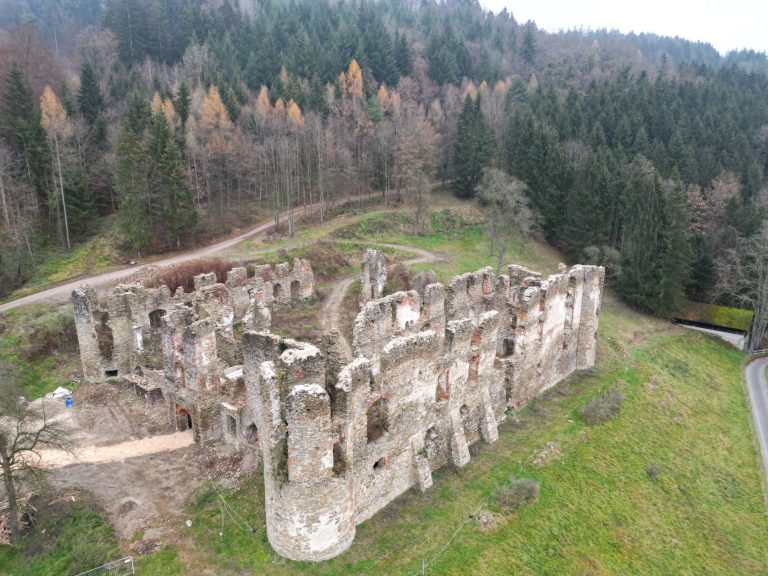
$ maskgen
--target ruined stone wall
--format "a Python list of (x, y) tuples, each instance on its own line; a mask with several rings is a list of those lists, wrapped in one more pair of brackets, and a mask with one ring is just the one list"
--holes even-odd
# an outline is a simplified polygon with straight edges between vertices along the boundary
[(118, 285), (101, 303), (93, 289), (86, 286), (74, 292), (72, 298), (84, 376), (89, 382), (100, 382), (111, 378), (123, 380), (148, 398), (163, 397), (167, 405), (169, 422), (181, 430), (192, 427), (196, 443), (206, 446), (222, 440), (240, 450), (258, 445), (258, 431), (255, 417), (247, 400), (242, 367), (243, 359), (242, 346), (235, 334), (235, 327), (239, 325), (248, 330), (269, 330), (271, 325), (270, 305), (314, 296), (315, 282), (310, 263), (294, 259), (294, 265), (260, 266), (250, 278), (245, 268), (234, 268), (229, 272), (225, 283), (217, 283), (215, 274), (201, 274), (194, 278), (194, 291), (186, 294), (180, 289), (172, 296), (166, 287), (148, 288), (137, 285)]
[(387, 261), (386, 257), (382, 252), (372, 249), (367, 249), (363, 254), (361, 266), (361, 291), (359, 301), (361, 306), (372, 300), (380, 299), (383, 295), (387, 280)]
[[(270, 305), (311, 296), (315, 289), (310, 265), (296, 260), (293, 266), (259, 267), (251, 278), (243, 268), (233, 269), (223, 285), (212, 275), (199, 275), (192, 294), (129, 285), (116, 287), (102, 305), (87, 286), (72, 295), (84, 374), (90, 382), (130, 374), (130, 385), (153, 394), (159, 388), (167, 404), (169, 418), (180, 430), (192, 425), (196, 441), (204, 446), (221, 442), (240, 450), (259, 450), (263, 461), (268, 538), (277, 552), (291, 559), (317, 561), (336, 556), (352, 544), (357, 526), (414, 485), (425, 491), (433, 484), (432, 472), (448, 464), (460, 467), (470, 462), (470, 445), (480, 440), (494, 442), (507, 409), (518, 409), (577, 370), (592, 367), (605, 270), (592, 266), (575, 266), (543, 279), (540, 274), (512, 265), (499, 277), (489, 268), (454, 277), (448, 285), (433, 283), (365, 302), (355, 320), (352, 347), (355, 358), (347, 364), (335, 332), (325, 336), (323, 349), (270, 334)], [(375, 270), (380, 257), (373, 254), (362, 269), (372, 295), (384, 292), (371, 283), (383, 280)], [(239, 324), (247, 331), (239, 339)]]
[(490, 268), (454, 278), (447, 287), (431, 283), (422, 291), (401, 292), (366, 303), (355, 321), (352, 346), (356, 359), (339, 369), (335, 352), (330, 360), (316, 347), (284, 340), (265, 333), (246, 333), (244, 354), (247, 397), (257, 421), (264, 468), (268, 537), (275, 550), (294, 560), (323, 560), (341, 553), (354, 539), (355, 527), (414, 485), (425, 491), (432, 485), (432, 472), (449, 463), (462, 467), (470, 461), (469, 445), (481, 439), (491, 443), (498, 438), (498, 426), (508, 408), (518, 408), (577, 369), (590, 367), (594, 361), (594, 348), (604, 272), (600, 267), (576, 266), (543, 280), (540, 275), (515, 266), (498, 278)]
[(215, 274), (201, 274), (194, 279), (195, 291), (186, 294), (180, 289), (172, 296), (166, 287), (146, 288), (135, 284), (117, 285), (103, 301), (99, 301), (94, 290), (85, 286), (73, 292), (72, 298), (84, 377), (91, 382), (100, 382), (142, 369), (163, 370), (165, 361), (162, 346), (162, 319), (174, 308), (184, 306), (192, 310), (198, 319), (211, 321), (216, 332), (219, 350), (228, 357), (222, 359), (226, 365), (242, 362), (240, 347), (232, 342), (234, 324), (241, 322), (246, 329), (259, 330), (268, 329), (270, 322), (269, 306), (312, 297), (315, 293), (314, 275), (308, 261), (295, 259), (292, 268), (287, 264), (257, 266), (254, 276), (249, 277), (245, 268), (235, 268), (229, 271), (225, 284), (217, 284)]

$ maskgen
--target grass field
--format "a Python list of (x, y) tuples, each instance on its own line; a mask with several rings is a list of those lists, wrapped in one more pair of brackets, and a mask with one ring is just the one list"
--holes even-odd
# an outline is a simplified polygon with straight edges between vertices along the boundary
[(72, 389), (75, 384), (72, 378), (80, 369), (77, 353), (77, 342), (71, 308), (67, 305), (57, 306), (43, 304), (10, 311), (0, 316), (0, 362), (8, 363), (15, 368), (21, 379), (21, 386), (26, 397), (33, 399), (62, 386)]
[(753, 311), (749, 310), (696, 302), (688, 302), (679, 313), (678, 317), (690, 320), (741, 330), (748, 330), (753, 316)]
[[(424, 495), (413, 489), (357, 528), (356, 542), (344, 555), (322, 564), (295, 563), (273, 553), (265, 537), (262, 478), (251, 478), (236, 491), (221, 491), (229, 505), (257, 531), (254, 535), (233, 517), (225, 516), (223, 538), (221, 507), (212, 488), (196, 494), (188, 509), (192, 528), (180, 527), (173, 542), (158, 553), (138, 559), (138, 575), (202, 574), (339, 575), (385, 574), (408, 575), (420, 573), (423, 560), (429, 562), (426, 574), (613, 575), (768, 574), (768, 519), (760, 489), (746, 397), (739, 374), (742, 355), (726, 344), (629, 310), (608, 291), (603, 301), (596, 368), (562, 384), (503, 422), (497, 443), (474, 445), (472, 462), (463, 469), (445, 468), (434, 474), (435, 485)], [(354, 240), (365, 234), (366, 239), (425, 247), (450, 257), (450, 261), (435, 267), (440, 278), (494, 263), (478, 224), (434, 228), (422, 236), (413, 236), (395, 219), (376, 212), (342, 226), (331, 226), (335, 238)], [(540, 499), (515, 513), (503, 513), (496, 501), (496, 492), (513, 474), (540, 482)], [(590, 428), (579, 414), (582, 407), (608, 387), (619, 387), (626, 399), (615, 418)], [(0, 574), (61, 574), (45, 564), (47, 555), (29, 557), (0, 548)], [(549, 272), (557, 265), (558, 254), (544, 246), (531, 244), (521, 251), (511, 245), (509, 258)], [(495, 526), (482, 525), (469, 517), (482, 504), (495, 515)], [(465, 524), (444, 551), (431, 561), (461, 525)]]

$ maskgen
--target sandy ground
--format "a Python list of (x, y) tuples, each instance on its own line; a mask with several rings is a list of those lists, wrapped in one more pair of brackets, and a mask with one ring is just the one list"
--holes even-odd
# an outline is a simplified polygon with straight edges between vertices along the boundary
[(59, 450), (44, 450), (40, 452), (41, 466), (50, 469), (79, 464), (92, 464), (118, 462), (124, 462), (126, 459), (176, 450), (190, 446), (194, 444), (192, 430), (182, 432), (133, 440), (111, 445), (97, 446), (83, 446), (71, 452)]
[(185, 519), (183, 514), (188, 497), (204, 482), (205, 476), (199, 461), (200, 450), (194, 445), (192, 431), (176, 432), (169, 423), (164, 403), (151, 404), (125, 387), (109, 384), (83, 386), (74, 393), (74, 408), (65, 408), (63, 399), (34, 401), (44, 405), (46, 416), (66, 430), (72, 443), (72, 453), (56, 450), (41, 450), (42, 465), (49, 469), (49, 480), (58, 490), (77, 489), (90, 492), (106, 510), (119, 538), (132, 539), (138, 530), (144, 531), (144, 543), (159, 541), (169, 528), (181, 527)]
[(107, 511), (119, 539), (130, 539), (140, 530), (145, 531), (144, 540), (158, 540), (170, 529), (181, 528), (186, 519), (183, 513), (188, 498), (204, 481), (204, 475), (197, 465), (194, 457), (197, 447), (185, 446), (174, 450), (129, 457), (118, 461), (69, 465), (50, 472), (50, 480), (59, 489), (75, 488), (85, 490), (92, 494)]

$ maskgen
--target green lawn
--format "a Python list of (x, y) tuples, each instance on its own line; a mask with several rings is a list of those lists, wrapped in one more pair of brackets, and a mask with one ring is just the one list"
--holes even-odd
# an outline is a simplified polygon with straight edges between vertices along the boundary
[(695, 302), (688, 302), (680, 312), (678, 316), (685, 319), (717, 325), (742, 330), (748, 330), (753, 314), (751, 310), (740, 309), (717, 305)]
[[(435, 485), (424, 495), (413, 489), (359, 527), (353, 547), (338, 558), (319, 564), (295, 563), (273, 553), (265, 537), (262, 478), (250, 478), (236, 491), (221, 491), (232, 510), (257, 529), (255, 535), (230, 516), (225, 516), (223, 538), (221, 507), (213, 490), (203, 489), (190, 504), (191, 528), (180, 526), (171, 546), (138, 561), (138, 574), (224, 574), (317, 575), (419, 574), (423, 560), (430, 561), (483, 501), (498, 517), (495, 529), (470, 520), (428, 568), (426, 574), (603, 575), (768, 574), (768, 520), (761, 491), (749, 422), (749, 411), (740, 373), (741, 354), (721, 342), (628, 310), (609, 291), (603, 300), (596, 367), (549, 392), (501, 425), (497, 443), (474, 445), (472, 462), (462, 470), (447, 467), (434, 474)], [(477, 223), (414, 237), (396, 226), (385, 226), (367, 239), (420, 246), (452, 257), (437, 269), (440, 278), (494, 263)], [(493, 495), (511, 475), (529, 477), (540, 482), (540, 501), (512, 514), (501, 514)], [(580, 416), (581, 407), (610, 386), (619, 386), (626, 398), (617, 417), (589, 428)], [(557, 253), (533, 243), (522, 252), (522, 263), (550, 272), (557, 261)], [(24, 558), (4, 552), (8, 573), (44, 562), (44, 557)], [(534, 457), (549, 443), (556, 444), (555, 456), (534, 467)], [(655, 479), (646, 471), (651, 464), (659, 473)], [(509, 259), (517, 259), (516, 246), (511, 246)], [(343, 232), (341, 238), (357, 236)]]

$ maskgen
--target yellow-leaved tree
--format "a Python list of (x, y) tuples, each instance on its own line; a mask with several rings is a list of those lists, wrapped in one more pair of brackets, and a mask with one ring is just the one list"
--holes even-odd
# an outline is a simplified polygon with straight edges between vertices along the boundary
[(385, 111), (389, 107), (390, 99), (389, 94), (385, 85), (381, 84), (379, 88), (377, 96), (380, 105)]
[(220, 130), (228, 133), (232, 128), (232, 123), (230, 119), (226, 108), (220, 96), (218, 89), (212, 84), (203, 100), (200, 113), (200, 118), (201, 126), (205, 131)]
[(287, 114), (288, 118), (292, 125), (299, 127), (304, 125), (304, 118), (301, 110), (297, 103), (292, 99), (288, 102), (287, 110)]
[(173, 103), (170, 99), (162, 99), (156, 91), (153, 96), (150, 108), (153, 116), (162, 113), (165, 117), (170, 127), (173, 127), (174, 121), (176, 115)]
[(339, 76), (339, 84), (343, 91), (348, 95), (354, 98), (362, 98), (363, 94), (363, 77), (361, 68), (355, 59), (352, 59), (346, 73), (342, 72)]
[(263, 84), (260, 88), (258, 96), (256, 101), (255, 110), (259, 117), (263, 119), (270, 115), (271, 109), (271, 105), (270, 101), (268, 88)]

